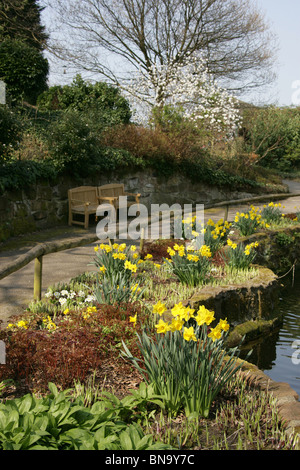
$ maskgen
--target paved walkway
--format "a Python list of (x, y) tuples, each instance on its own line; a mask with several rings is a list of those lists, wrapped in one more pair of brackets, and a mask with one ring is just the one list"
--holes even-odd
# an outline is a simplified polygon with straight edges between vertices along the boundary
[[(96, 268), (88, 265), (93, 260), (94, 252), (94, 247), (99, 241), (89, 245), (47, 255), (43, 259), (43, 279), (42, 294), (45, 293), (48, 287), (59, 282), (67, 282), (73, 277), (87, 271), (92, 271)], [(33, 298), (33, 288), (34, 260), (31, 263), (0, 281), (0, 318), (5, 325), (11, 316), (22, 313), (29, 303)], [(5, 251), (0, 252), (0, 263), (4, 265), (21, 255), (37, 244), (46, 239), (50, 240), (64, 237), (80, 235), (86, 232), (80, 229), (67, 227), (61, 230), (53, 236), (53, 231), (49, 230), (45, 230), (40, 236), (43, 240), (36, 234), (28, 235), (25, 240), (25, 246), (18, 248), (9, 248)], [(295, 212), (295, 207), (300, 208), (300, 181), (288, 182), (291, 192), (299, 192), (299, 197), (293, 197), (280, 202), (285, 206), (284, 213)], [(211, 218), (216, 221), (224, 217), (224, 208), (219, 209), (212, 209), (205, 211), (205, 220)], [(249, 206), (234, 206), (229, 211), (228, 220), (233, 220), (236, 211), (242, 211)], [(95, 233), (95, 227), (91, 227), (90, 231)], [(256, 203), (255, 206), (263, 206)]]

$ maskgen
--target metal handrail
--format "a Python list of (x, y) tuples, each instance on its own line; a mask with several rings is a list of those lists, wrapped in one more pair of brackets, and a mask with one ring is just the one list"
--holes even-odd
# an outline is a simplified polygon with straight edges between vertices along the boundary
[[(41, 300), (42, 282), (42, 272), (43, 256), (53, 253), (89, 244), (99, 240), (98, 236), (96, 234), (79, 237), (66, 239), (58, 241), (53, 241), (39, 244), (31, 249), (26, 253), (20, 256), (15, 260), (0, 268), (0, 280), (24, 267), (32, 261), (35, 260), (34, 269), (34, 300)], [(277, 200), (287, 199), (293, 197), (300, 196), (300, 192), (296, 193), (288, 193), (272, 194), (247, 198), (226, 201), (218, 203), (205, 205), (205, 209), (224, 207), (224, 220), (227, 220), (228, 216), (229, 207), (234, 205), (251, 203), (260, 201)], [(141, 223), (142, 234), (141, 239), (140, 249), (142, 249), (143, 243), (143, 231), (145, 227), (149, 225), (151, 219), (149, 216), (142, 225)], [(122, 227), (117, 224), (116, 231), (116, 236), (122, 232)], [(118, 236), (114, 237), (115, 233), (111, 232), (107, 232), (107, 238), (118, 238)], [(161, 214), (157, 219), (161, 221)]]

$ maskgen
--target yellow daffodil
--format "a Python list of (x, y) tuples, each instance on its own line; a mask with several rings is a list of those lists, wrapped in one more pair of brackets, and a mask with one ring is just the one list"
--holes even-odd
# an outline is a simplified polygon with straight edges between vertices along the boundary
[(180, 331), (182, 328), (184, 324), (184, 321), (179, 318), (175, 317), (177, 318), (173, 318), (171, 324), (169, 325), (170, 331), (174, 332), (176, 331)]
[(160, 301), (158, 301), (153, 307), (153, 313), (155, 313), (161, 315), (167, 310), (165, 304), (164, 304)]
[(214, 341), (221, 338), (222, 332), (220, 328), (216, 327), (214, 329), (213, 327), (208, 335), (208, 337), (212, 339), (212, 341)]
[(197, 338), (196, 338), (193, 326), (189, 327), (191, 328), (184, 328), (183, 338), (187, 341), (194, 340), (192, 341), (197, 341)]
[(229, 329), (229, 322), (228, 324), (227, 319), (223, 320), (221, 319), (219, 322), (218, 326), (221, 330), (226, 331), (230, 330)]
[(133, 272), (136, 272), (137, 270), (137, 265), (133, 264), (129, 261), (127, 260), (124, 265), (125, 269), (127, 269)]
[(165, 322), (161, 319), (160, 319), (158, 324), (155, 325), (156, 329), (157, 329), (157, 333), (165, 333), (170, 330), (170, 328), (168, 324), (168, 323)]
[(137, 318), (137, 314), (133, 315), (135, 316), (130, 316), (129, 319), (130, 322), (134, 324), (134, 328), (136, 326)]
[(195, 317), (195, 319), (198, 325), (200, 326), (204, 324), (210, 325), (215, 318), (214, 316), (214, 312), (210, 311), (207, 309), (203, 305), (199, 307), (197, 314)]

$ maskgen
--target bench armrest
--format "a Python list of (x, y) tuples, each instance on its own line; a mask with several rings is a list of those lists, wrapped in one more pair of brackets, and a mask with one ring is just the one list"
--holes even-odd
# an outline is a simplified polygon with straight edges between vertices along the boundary
[(70, 199), (70, 202), (73, 203), (86, 205), (90, 205), (91, 203), (92, 202), (82, 200)]
[(127, 196), (134, 196), (136, 201), (139, 202), (139, 197), (140, 199), (141, 195), (140, 193), (134, 193), (124, 192), (124, 195)]
[(118, 198), (113, 196), (109, 197), (110, 196), (99, 196), (99, 202), (101, 202), (101, 200), (108, 201), (113, 205), (113, 201), (117, 200)]

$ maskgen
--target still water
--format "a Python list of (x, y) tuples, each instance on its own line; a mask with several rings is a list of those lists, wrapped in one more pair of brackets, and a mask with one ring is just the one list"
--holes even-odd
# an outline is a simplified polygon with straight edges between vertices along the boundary
[(280, 382), (286, 382), (300, 395), (300, 271), (295, 272), (294, 284), (290, 278), (287, 283), (287, 288), (281, 296), (279, 307), (280, 312), (283, 313), (283, 323), (280, 329), (271, 335), (266, 337), (259, 343), (254, 346), (252, 356), (247, 360), (257, 365), (266, 375), (275, 381)]

